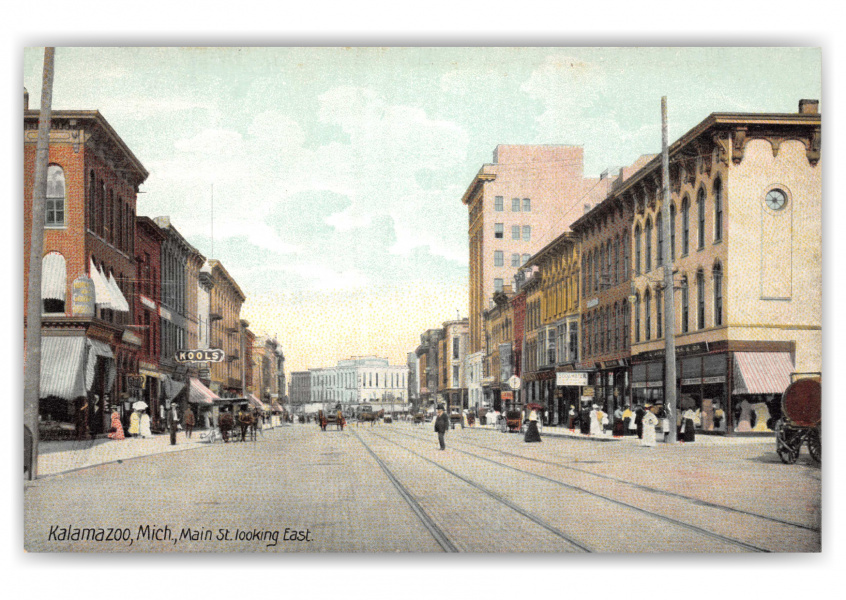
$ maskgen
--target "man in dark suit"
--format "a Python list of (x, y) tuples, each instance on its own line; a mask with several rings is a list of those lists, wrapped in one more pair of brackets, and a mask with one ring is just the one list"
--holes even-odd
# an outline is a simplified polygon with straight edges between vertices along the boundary
[(439, 405), (437, 409), (437, 416), (435, 421), (434, 430), (438, 433), (438, 437), (440, 448), (440, 450), (445, 450), (445, 441), (444, 436), (446, 431), (450, 424), (449, 419), (445, 412), (443, 406)]

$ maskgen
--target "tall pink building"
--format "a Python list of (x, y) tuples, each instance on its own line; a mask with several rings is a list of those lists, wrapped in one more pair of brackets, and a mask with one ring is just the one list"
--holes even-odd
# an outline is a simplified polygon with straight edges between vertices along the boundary
[(469, 211), (470, 291), (470, 353), (483, 350), (485, 346), (482, 316), (493, 293), (511, 282), (518, 269), (529, 257), (549, 243), (585, 212), (585, 205), (592, 205), (604, 199), (609, 190), (610, 180), (583, 177), (583, 148), (579, 146), (549, 145), (498, 145), (494, 151), (492, 164), (484, 164), (461, 199)]

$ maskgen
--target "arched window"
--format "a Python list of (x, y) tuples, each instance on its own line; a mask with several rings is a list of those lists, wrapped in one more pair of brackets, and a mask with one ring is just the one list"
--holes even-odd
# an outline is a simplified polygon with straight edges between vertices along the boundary
[(671, 248), (671, 260), (675, 261), (676, 253), (676, 208), (674, 204), (672, 204), (670, 210), (670, 234), (671, 238), (670, 240)]
[(613, 320), (614, 318), (613, 326), (614, 330), (613, 341), (613, 350), (615, 351), (619, 350), (620, 338), (620, 309), (619, 305), (615, 302), (613, 309)]
[(649, 273), (652, 269), (652, 249), (651, 245), (652, 237), (652, 223), (651, 218), (648, 218), (645, 225), (644, 232), (644, 241), (645, 247), (644, 258), (645, 268), (644, 272)]
[(641, 300), (638, 292), (635, 297), (635, 316), (634, 337), (635, 343), (640, 342), (641, 338)]
[(721, 180), (718, 176), (713, 185), (714, 205), (715, 216), (714, 227), (714, 238), (716, 242), (722, 239), (723, 215), (723, 209), (722, 186)]
[(89, 174), (88, 203), (88, 228), (91, 232), (96, 231), (96, 203), (97, 190), (95, 174), (92, 170)]
[(65, 180), (64, 173), (61, 167), (57, 165), (49, 165), (47, 172), (47, 184), (45, 208), (45, 225), (50, 226), (65, 226)]
[(656, 235), (657, 239), (656, 252), (656, 265), (660, 268), (663, 264), (663, 245), (664, 239), (662, 211), (659, 211), (656, 216)]
[(689, 330), (689, 283), (686, 275), (682, 275), (681, 298), (681, 329), (682, 333), (687, 333)]
[(704, 329), (705, 325), (705, 283), (704, 272), (700, 269), (697, 273), (696, 277), (697, 279), (697, 329)]
[(101, 181), (98, 187), (97, 210), (97, 233), (100, 237), (104, 237), (104, 216), (106, 197), (105, 183)]
[(622, 303), (621, 313), (622, 323), (622, 350), (626, 350), (629, 345), (629, 332), (631, 325), (629, 319), (629, 306), (625, 299)]
[(596, 250), (593, 254), (593, 277), (594, 275), (593, 287), (594, 291), (599, 291), (600, 265), (600, 252)]
[(700, 249), (704, 248), (705, 240), (705, 189), (700, 187), (697, 196), (698, 224), (698, 248)]
[(629, 279), (629, 275), (630, 237), (627, 231), (621, 236), (621, 243), (623, 250), (623, 262), (622, 281), (625, 281)]
[(635, 229), (634, 237), (635, 249), (635, 258), (634, 273), (638, 276), (641, 272), (641, 231), (639, 223)]
[(689, 216), (690, 218), (690, 201), (688, 196), (684, 196), (682, 204), (682, 248), (681, 255), (685, 256), (689, 254), (690, 231), (689, 227), (690, 223)]
[(110, 243), (114, 243), (114, 222), (113, 218), (114, 198), (113, 190), (109, 189), (106, 198), (104, 222), (104, 238)]
[(64, 256), (56, 252), (50, 252), (42, 258), (42, 275), (41, 286), (42, 308), (43, 313), (64, 313), (66, 301), (66, 262)]
[(605, 281), (606, 286), (610, 286), (612, 282), (613, 278), (612, 273), (612, 244), (610, 239), (606, 242), (606, 246), (605, 257), (606, 258), (605, 273), (606, 277), (604, 281)]
[(656, 339), (661, 339), (663, 331), (662, 306), (662, 293), (660, 290), (656, 290), (655, 298), (656, 312)]
[(644, 323), (645, 327), (644, 336), (646, 341), (649, 341), (651, 338), (651, 291), (647, 288), (644, 294)]
[(613, 284), (617, 284), (619, 282), (620, 268), (619, 243), (618, 238), (615, 237), (613, 241)]
[(722, 325), (722, 314), (723, 310), (722, 306), (723, 302), (722, 279), (722, 269), (720, 264), (716, 263), (713, 268), (713, 280), (714, 302), (714, 325), (718, 326)]

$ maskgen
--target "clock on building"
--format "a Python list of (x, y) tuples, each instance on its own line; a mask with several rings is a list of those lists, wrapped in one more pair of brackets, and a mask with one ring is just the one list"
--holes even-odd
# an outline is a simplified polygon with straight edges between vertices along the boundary
[(786, 195), (781, 189), (773, 189), (767, 193), (765, 201), (768, 207), (772, 210), (780, 210), (786, 205), (787, 199)]

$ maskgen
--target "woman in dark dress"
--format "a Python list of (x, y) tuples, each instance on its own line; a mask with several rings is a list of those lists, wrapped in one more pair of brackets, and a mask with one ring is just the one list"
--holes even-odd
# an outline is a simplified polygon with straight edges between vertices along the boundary
[(537, 412), (533, 409), (530, 414), (528, 424), (524, 438), (524, 442), (542, 442), (537, 423)]
[(638, 406), (635, 412), (635, 421), (637, 436), (640, 440), (643, 438), (643, 420), (645, 413), (644, 407)]

